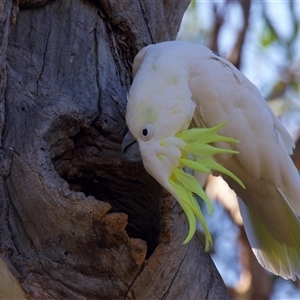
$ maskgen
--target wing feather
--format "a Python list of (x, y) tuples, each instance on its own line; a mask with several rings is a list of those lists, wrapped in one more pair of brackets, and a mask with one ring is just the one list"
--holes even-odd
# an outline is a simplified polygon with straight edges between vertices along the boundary
[[(290, 205), (300, 216), (300, 180), (296, 169), (289, 155), (294, 147), (294, 142), (286, 130), (274, 114), (255, 86), (238, 70), (229, 62), (211, 52), (208, 56), (198, 56), (197, 62), (190, 70), (190, 89), (192, 93), (192, 98), (197, 106), (194, 116), (193, 124), (208, 127), (215, 126), (221, 122), (228, 121), (227, 125), (220, 130), (220, 134), (240, 140), (240, 144), (228, 145), (216, 145), (220, 147), (230, 147), (235, 150), (239, 151), (238, 160), (249, 175), (256, 179), (260, 178), (278, 188), (286, 195)], [(227, 161), (232, 156), (223, 154), (217, 157), (225, 166)]]
[(219, 133), (239, 140), (241, 144), (217, 144), (216, 147), (229, 147), (240, 152), (235, 156), (223, 154), (218, 156), (219, 162), (236, 175), (246, 186), (245, 191), (229, 178), (225, 179), (241, 198), (245, 202), (239, 201), (246, 232), (254, 252), (259, 262), (268, 270), (285, 278), (295, 279), (300, 276), (300, 224), (298, 216), (300, 216), (300, 181), (298, 173), (289, 155), (293, 151), (294, 143), (287, 131), (276, 117), (255, 86), (229, 62), (211, 53), (204, 56), (198, 56), (197, 61), (190, 69), (190, 77), (189, 86), (192, 93), (192, 98), (197, 106), (192, 125), (210, 127), (215, 126), (221, 122), (228, 121), (227, 125), (222, 128)]

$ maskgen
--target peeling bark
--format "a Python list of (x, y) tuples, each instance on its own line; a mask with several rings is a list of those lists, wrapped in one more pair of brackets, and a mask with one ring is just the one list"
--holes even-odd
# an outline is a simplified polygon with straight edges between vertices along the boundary
[(131, 66), (133, 57), (144, 45), (174, 38), (179, 27), (181, 18), (188, 3), (184, 1), (83, 1), (55, 1), (19, 0), (20, 10), (14, 23), (10, 17), (17, 11), (15, 6), (8, 0), (4, 4), (1, 27), (4, 33), (0, 42), (0, 70), (1, 74), (0, 99), (0, 130), (2, 134), (0, 201), (0, 251), (9, 268), (13, 267), (15, 276), (30, 299), (217, 299), (228, 299), (227, 292), (209, 256), (196, 238), (186, 246), (182, 244), (188, 229), (186, 219), (181, 209), (144, 170), (142, 163), (132, 164), (121, 161), (121, 142), (126, 132), (125, 116), (126, 96), (131, 80)]

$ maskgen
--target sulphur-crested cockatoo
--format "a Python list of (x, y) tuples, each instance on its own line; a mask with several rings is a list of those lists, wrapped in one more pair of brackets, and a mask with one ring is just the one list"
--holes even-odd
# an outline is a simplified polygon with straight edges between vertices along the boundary
[(270, 271), (287, 279), (294, 279), (300, 275), (300, 224), (298, 216), (300, 215), (300, 180), (296, 169), (290, 157), (294, 146), (293, 140), (271, 110), (256, 87), (238, 70), (229, 62), (204, 46), (174, 41), (150, 45), (141, 50), (135, 58), (133, 66), (133, 82), (128, 95), (126, 122), (131, 133), (138, 143), (141, 157), (145, 168), (179, 203), (185, 212), (189, 223), (189, 232), (185, 242), (189, 241), (196, 231), (196, 218), (202, 223), (206, 237), (206, 251), (211, 243), (211, 237), (195, 195), (200, 196), (212, 210), (210, 202), (199, 183), (203, 174), (221, 174), (242, 200), (239, 204), (246, 232), (254, 253), (261, 265)]

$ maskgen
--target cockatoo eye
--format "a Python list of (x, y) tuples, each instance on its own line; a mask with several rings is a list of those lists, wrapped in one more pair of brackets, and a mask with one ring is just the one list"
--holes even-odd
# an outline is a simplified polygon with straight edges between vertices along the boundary
[(142, 126), (141, 132), (141, 136), (142, 140), (146, 141), (150, 139), (153, 135), (154, 131), (154, 126), (152, 124), (148, 124), (143, 127)]

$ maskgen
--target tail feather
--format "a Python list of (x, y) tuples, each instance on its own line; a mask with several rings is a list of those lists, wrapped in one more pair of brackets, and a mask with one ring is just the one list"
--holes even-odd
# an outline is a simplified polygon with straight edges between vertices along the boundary
[(249, 174), (237, 159), (232, 158), (228, 160), (224, 166), (236, 175), (245, 184), (246, 189), (240, 188), (234, 181), (229, 178), (225, 178), (229, 185), (237, 194), (242, 200), (238, 199), (246, 233), (254, 253), (261, 265), (268, 270), (286, 279), (295, 279), (300, 276), (300, 221), (298, 216), (300, 212), (300, 182), (298, 174), (295, 175), (292, 163), (289, 163), (284, 170), (281, 183), (278, 187), (273, 183), (266, 181), (263, 177), (255, 178)]
[[(259, 219), (244, 202), (239, 199), (239, 204), (245, 227), (246, 233), (253, 251), (258, 261), (265, 269), (286, 279), (296, 280), (296, 276), (300, 278), (300, 238), (299, 234), (300, 230), (300, 224), (299, 219), (293, 212), (283, 197), (282, 200), (285, 204), (285, 208), (282, 213), (285, 215), (286, 223), (281, 225), (287, 229), (282, 231), (285, 232), (285, 236), (281, 236), (279, 242), (278, 237), (275, 237), (265, 225), (262, 220)], [(272, 213), (272, 208), (270, 208), (270, 213)]]

